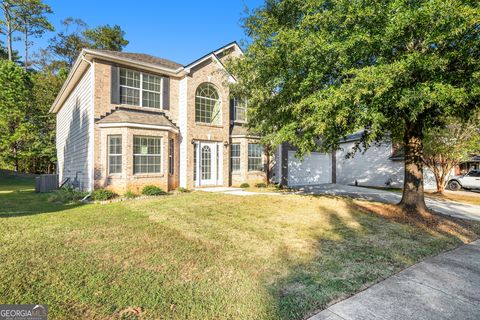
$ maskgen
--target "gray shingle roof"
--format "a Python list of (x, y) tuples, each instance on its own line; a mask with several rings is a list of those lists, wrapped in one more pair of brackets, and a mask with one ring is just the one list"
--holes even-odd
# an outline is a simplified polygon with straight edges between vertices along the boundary
[(146, 54), (141, 53), (121, 52), (106, 50), (90, 50), (108, 54), (110, 55), (137, 61), (145, 63), (148, 63), (172, 69), (177, 69), (183, 67), (183, 65), (173, 61), (166, 59), (161, 58)]
[(104, 117), (97, 121), (97, 123), (130, 123), (162, 126), (166, 126), (177, 129), (177, 127), (167, 118), (163, 112), (143, 110), (132, 109), (119, 107), (113, 110), (112, 113)]

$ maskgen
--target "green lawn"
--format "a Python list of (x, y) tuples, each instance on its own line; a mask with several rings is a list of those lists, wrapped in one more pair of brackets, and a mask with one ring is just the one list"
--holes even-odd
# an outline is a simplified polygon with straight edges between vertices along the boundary
[(338, 198), (292, 195), (274, 196), (262, 195), (246, 197), (196, 192), (108, 204), (62, 205), (47, 202), (48, 195), (34, 194), (32, 180), (0, 178), (0, 303), (48, 303), (51, 319), (67, 319), (78, 318), (101, 319), (117, 318), (123, 310), (133, 307), (141, 308), (140, 318), (151, 319), (301, 319), (337, 299), (347, 296), (428, 256), (458, 246), (465, 237), (394, 222), (360, 210), (353, 201)]

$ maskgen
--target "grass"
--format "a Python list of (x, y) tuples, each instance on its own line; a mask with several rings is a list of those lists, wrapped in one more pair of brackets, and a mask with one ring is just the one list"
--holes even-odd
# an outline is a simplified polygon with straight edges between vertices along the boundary
[(51, 319), (87, 318), (92, 319), (132, 318), (191, 319), (302, 319), (336, 300), (350, 295), (428, 256), (450, 249), (475, 238), (478, 224), (452, 228), (458, 221), (448, 220), (450, 228), (406, 223), (381, 214), (390, 207), (369, 207), (364, 203), (340, 198), (291, 195), (276, 196), (260, 195), (245, 197), (199, 192), (186, 193), (150, 199), (126, 201), (113, 204), (63, 205), (46, 202), (47, 195), (35, 194), (32, 190), (32, 181), (0, 178), (0, 281), (1, 303), (47, 303)]
[[(445, 200), (449, 200), (467, 203), (476, 205), (480, 205), (480, 194), (469, 191), (462, 191), (458, 192), (452, 191), (446, 191), (441, 195), (431, 192), (427, 192), (426, 196), (436, 199)], [(471, 192), (471, 195), (467, 194)]]

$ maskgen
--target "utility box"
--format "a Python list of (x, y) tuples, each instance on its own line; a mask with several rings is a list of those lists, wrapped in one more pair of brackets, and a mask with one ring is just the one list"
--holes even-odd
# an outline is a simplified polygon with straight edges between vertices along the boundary
[(59, 183), (59, 178), (57, 174), (45, 174), (39, 176), (35, 178), (35, 190), (37, 193), (41, 193), (50, 192), (55, 190), (58, 189)]

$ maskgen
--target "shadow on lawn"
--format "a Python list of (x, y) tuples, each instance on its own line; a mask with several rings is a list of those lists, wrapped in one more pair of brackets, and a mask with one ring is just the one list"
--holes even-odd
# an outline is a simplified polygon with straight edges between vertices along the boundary
[[(379, 213), (380, 208), (374, 208), (348, 201), (348, 215), (331, 208), (319, 207), (319, 212), (326, 215), (329, 227), (328, 232), (316, 237), (316, 243), (309, 260), (302, 263), (295, 263), (295, 258), (286, 248), (280, 256), (290, 265), (288, 274), (271, 285), (270, 292), (276, 302), (279, 317), (285, 319), (302, 319), (315, 314), (333, 303), (346, 298), (394, 274), (423, 259), (477, 238), (480, 224), (474, 222), (474, 228), (469, 222), (465, 222), (449, 217), (435, 217), (431, 223), (410, 220), (403, 217), (393, 217), (399, 213), (385, 215)], [(383, 217), (392, 222), (385, 221), (378, 223), (378, 217)], [(386, 205), (380, 204), (384, 210)]]
[(81, 203), (73, 204), (67, 204), (53, 203), (48, 201), (50, 194), (46, 193), (41, 194), (34, 191), (34, 183), (33, 179), (23, 179), (13, 178), (15, 179), (2, 178), (0, 182), (0, 219), (5, 218), (11, 218), (34, 215), (55, 212), (73, 208), (82, 205)]

